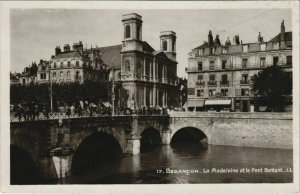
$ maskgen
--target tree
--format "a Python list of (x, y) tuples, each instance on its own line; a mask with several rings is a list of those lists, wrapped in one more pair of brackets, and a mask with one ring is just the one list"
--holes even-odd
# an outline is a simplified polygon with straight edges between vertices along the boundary
[(292, 91), (292, 77), (279, 66), (274, 65), (264, 69), (255, 75), (251, 78), (252, 84), (252, 90), (256, 104), (259, 106), (266, 106), (272, 111), (278, 112), (283, 111), (285, 102), (286, 100), (286, 96), (291, 95)]

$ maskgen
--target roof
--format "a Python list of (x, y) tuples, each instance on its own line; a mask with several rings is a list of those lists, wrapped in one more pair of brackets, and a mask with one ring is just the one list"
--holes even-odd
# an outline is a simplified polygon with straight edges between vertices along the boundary
[(101, 57), (102, 61), (111, 68), (114, 67), (116, 69), (121, 69), (121, 53), (122, 45), (113, 45), (115, 46), (100, 47)]
[(156, 51), (145, 41), (142, 42), (143, 50), (143, 51), (151, 53), (154, 51)]
[[(289, 32), (285, 32), (284, 37), (285, 35), (285, 41), (292, 41), (292, 32), (291, 31)], [(281, 41), (281, 33), (279, 33), (279, 34), (275, 36), (275, 37), (270, 40), (270, 42), (277, 42)]]
[(70, 52), (66, 52), (58, 54), (53, 57), (53, 59), (70, 58), (81, 58), (82, 56), (76, 51), (72, 51)]
[(195, 49), (199, 49), (213, 47), (219, 47), (222, 46), (214, 42), (213, 43), (212, 45), (209, 45), (208, 42), (206, 42), (201, 45), (195, 48)]

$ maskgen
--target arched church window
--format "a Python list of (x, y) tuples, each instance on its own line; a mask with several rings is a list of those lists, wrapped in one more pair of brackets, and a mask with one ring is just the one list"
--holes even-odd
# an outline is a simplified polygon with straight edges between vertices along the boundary
[(163, 51), (166, 51), (167, 49), (167, 41), (165, 40), (164, 39), (162, 43)]
[(125, 28), (125, 38), (130, 38), (130, 27), (128, 24)]
[(130, 71), (130, 61), (128, 59), (125, 63), (125, 70), (126, 72)]

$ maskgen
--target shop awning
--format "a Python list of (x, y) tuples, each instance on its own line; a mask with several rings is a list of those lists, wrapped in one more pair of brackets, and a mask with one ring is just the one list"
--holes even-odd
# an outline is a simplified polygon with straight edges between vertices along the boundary
[(192, 99), (194, 100), (188, 100), (187, 103), (187, 107), (203, 107), (204, 105), (204, 100), (196, 99)]
[(231, 100), (206, 100), (205, 103), (205, 105), (230, 105), (231, 104)]

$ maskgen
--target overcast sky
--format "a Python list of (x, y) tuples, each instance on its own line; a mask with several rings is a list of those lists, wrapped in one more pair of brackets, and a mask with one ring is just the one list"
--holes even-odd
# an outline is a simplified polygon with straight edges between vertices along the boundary
[(177, 46), (178, 76), (187, 77), (184, 68), (188, 66), (187, 54), (194, 48), (202, 44), (203, 40), (207, 40), (208, 31), (211, 29), (214, 37), (218, 33), (223, 44), (228, 36), (231, 41), (234, 34), (239, 34), (241, 40), (245, 43), (257, 41), (258, 32), (261, 32), (265, 40), (269, 40), (280, 32), (280, 23), (284, 18), (286, 31), (291, 31), (291, 11), (283, 9), (269, 10), (265, 9), (255, 10), (170, 10), (70, 10), (38, 9), (18, 9), (11, 11), (11, 72), (21, 72), (25, 67), (30, 65), (32, 61), (38, 61), (41, 59), (49, 60), (57, 45), (62, 46), (67, 43), (72, 44), (81, 40), (84, 45), (93, 46), (97, 45), (98, 47), (120, 44), (123, 37), (123, 30), (121, 20), (123, 14), (135, 12), (141, 15), (143, 20), (143, 40), (148, 42), (155, 50), (159, 50), (159, 35), (160, 31), (171, 30), (175, 31), (177, 35)]

